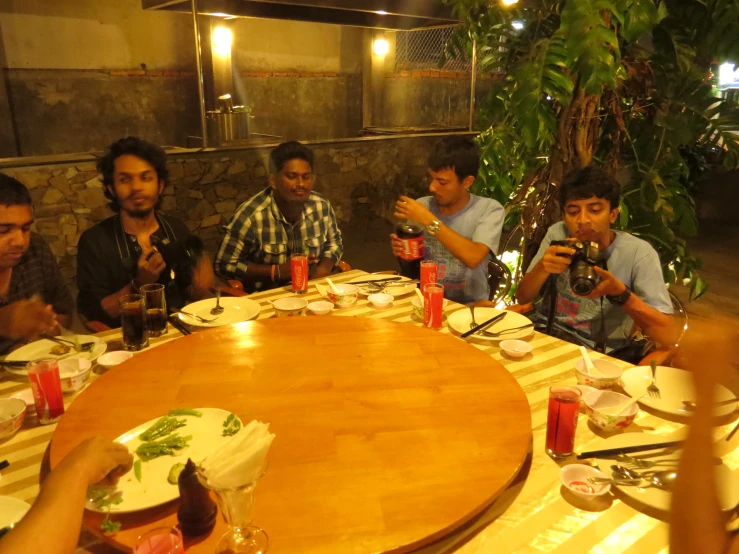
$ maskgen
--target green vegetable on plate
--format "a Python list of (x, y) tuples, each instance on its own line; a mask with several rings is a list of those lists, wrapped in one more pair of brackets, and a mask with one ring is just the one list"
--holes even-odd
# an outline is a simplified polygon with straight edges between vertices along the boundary
[(169, 410), (168, 416), (188, 416), (202, 417), (202, 412), (193, 409), (185, 408), (180, 408), (176, 409)]
[(235, 414), (231, 413), (224, 422), (223, 425), (224, 429), (223, 430), (222, 436), (232, 436), (239, 432), (241, 428), (241, 422)]
[(175, 463), (171, 468), (167, 479), (169, 483), (173, 485), (177, 485), (179, 477), (185, 467), (185, 463)]
[(175, 418), (168, 415), (161, 418), (139, 436), (140, 439), (145, 442), (149, 442), (168, 435), (178, 428), (186, 425), (188, 420)]
[(160, 456), (169, 455), (174, 455), (175, 450), (181, 450), (188, 446), (189, 441), (192, 439), (192, 436), (181, 437), (175, 433), (158, 441), (146, 442), (142, 443), (136, 450), (136, 454), (144, 461), (149, 461)]
[(140, 483), (142, 479), (142, 461), (143, 460), (139, 459), (134, 462), (133, 467), (135, 477)]

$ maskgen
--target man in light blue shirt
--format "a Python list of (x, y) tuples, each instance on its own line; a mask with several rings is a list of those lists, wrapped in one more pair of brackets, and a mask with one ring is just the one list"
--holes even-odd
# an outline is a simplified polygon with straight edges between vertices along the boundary
[[(610, 229), (619, 214), (619, 184), (601, 169), (590, 166), (572, 172), (562, 181), (559, 191), (564, 220), (550, 227), (517, 290), (517, 301), (522, 304), (532, 302), (542, 290), (550, 275), (554, 275), (557, 297), (554, 325), (557, 330), (570, 333), (578, 341), (592, 348), (599, 346), (609, 352), (627, 345), (635, 323), (647, 335), (662, 346), (674, 346), (676, 336), (674, 323), (669, 316), (673, 311), (657, 253), (649, 243), (628, 233)], [(594, 267), (600, 281), (588, 296), (579, 296), (573, 292), (570, 282), (570, 266), (575, 250), (566, 246), (552, 245), (552, 241), (597, 242), (600, 252), (599, 260), (607, 269)], [(548, 308), (543, 301), (537, 308), (539, 319), (546, 319)]]
[[(425, 259), (439, 261), (439, 282), (444, 285), (445, 298), (464, 303), (489, 299), (489, 288), (487, 282), (487, 263), (497, 251), (505, 215), (505, 209), (495, 200), (474, 195), (468, 191), (477, 177), (479, 169), (479, 151), (471, 138), (462, 136), (449, 136), (438, 142), (429, 156), (429, 172), (431, 180), (428, 191), (433, 195), (414, 200), (403, 195), (396, 204), (395, 217), (414, 221), (425, 227)], [(398, 256), (402, 253), (403, 247), (396, 235), (391, 235), (394, 253)]]

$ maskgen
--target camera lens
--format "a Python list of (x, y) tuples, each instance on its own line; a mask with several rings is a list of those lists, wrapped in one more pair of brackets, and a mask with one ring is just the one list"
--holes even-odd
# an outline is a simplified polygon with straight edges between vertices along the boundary
[(586, 296), (591, 293), (598, 281), (598, 277), (591, 265), (582, 261), (578, 261), (572, 265), (570, 276), (570, 283), (572, 291), (579, 296)]

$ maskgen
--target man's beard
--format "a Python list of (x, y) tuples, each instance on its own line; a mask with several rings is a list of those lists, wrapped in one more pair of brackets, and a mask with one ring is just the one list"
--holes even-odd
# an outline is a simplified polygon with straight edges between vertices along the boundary
[(137, 219), (145, 219), (154, 211), (154, 207), (146, 210), (127, 210), (126, 213), (131, 217)]

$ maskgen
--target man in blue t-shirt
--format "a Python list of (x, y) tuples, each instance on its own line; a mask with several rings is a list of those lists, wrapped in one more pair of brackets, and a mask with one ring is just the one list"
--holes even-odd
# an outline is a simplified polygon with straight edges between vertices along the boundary
[[(444, 285), (445, 298), (464, 303), (489, 299), (489, 288), (487, 282), (487, 265), (492, 253), (497, 253), (505, 214), (504, 208), (494, 200), (470, 194), (469, 189), (475, 180), (479, 169), (479, 151), (471, 138), (462, 136), (450, 136), (439, 141), (430, 154), (428, 163), (430, 178), (429, 192), (433, 195), (414, 200), (403, 195), (396, 204), (395, 217), (414, 221), (425, 227), (425, 259), (439, 261), (439, 282)], [(402, 253), (403, 247), (397, 236), (393, 234), (391, 240), (394, 253), (397, 257)]]
[[(551, 226), (517, 289), (517, 301), (522, 304), (534, 301), (551, 275), (556, 275), (557, 302), (553, 328), (561, 332), (569, 333), (575, 340), (593, 348), (600, 342), (608, 353), (627, 344), (635, 323), (647, 335), (662, 346), (672, 346), (676, 339), (675, 327), (669, 314), (673, 313), (671, 301), (665, 285), (658, 255), (650, 244), (628, 233), (610, 229), (619, 214), (619, 184), (602, 169), (590, 166), (567, 174), (560, 187), (559, 198), (564, 220)], [(562, 240), (572, 242), (598, 242), (601, 262), (608, 268), (595, 267), (599, 282), (588, 296), (580, 296), (574, 293), (570, 284), (570, 266), (575, 249), (550, 243)], [(537, 308), (537, 319), (545, 320), (548, 312), (546, 302), (541, 302)]]

